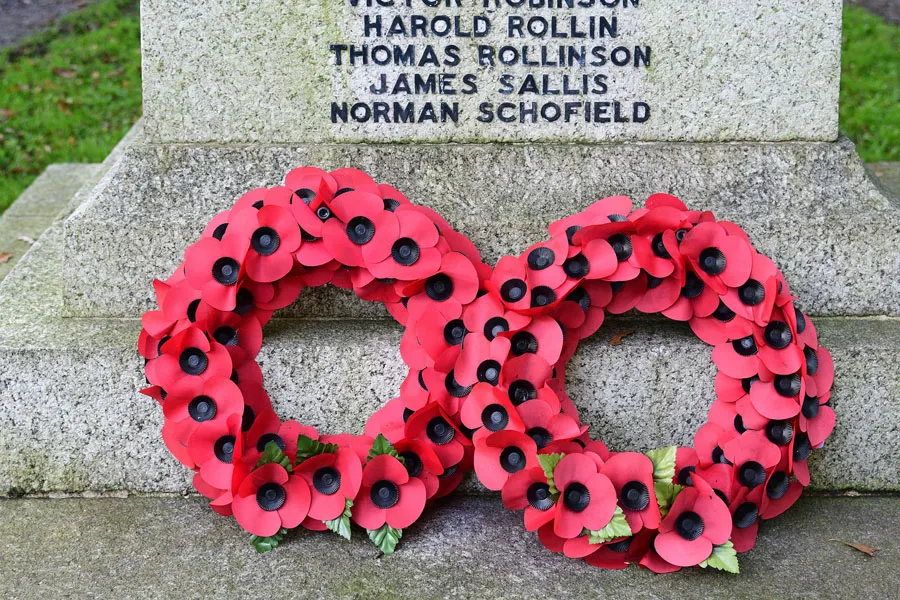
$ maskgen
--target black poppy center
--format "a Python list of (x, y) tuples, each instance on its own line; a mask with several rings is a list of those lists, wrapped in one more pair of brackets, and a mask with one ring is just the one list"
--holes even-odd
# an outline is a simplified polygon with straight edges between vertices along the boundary
[(630, 548), (633, 538), (629, 537), (615, 543), (608, 544), (604, 547), (613, 552), (622, 553), (627, 552)]
[(671, 255), (665, 247), (662, 233), (658, 233), (653, 237), (651, 245), (654, 255), (660, 258), (666, 259), (670, 259)]
[(692, 511), (686, 511), (677, 517), (675, 524), (675, 528), (679, 536), (688, 541), (692, 541), (697, 539), (702, 535), (704, 528), (704, 523), (700, 515)]
[(534, 270), (542, 270), (551, 266), (555, 260), (555, 254), (550, 248), (544, 247), (538, 247), (530, 252), (527, 258), (527, 263), (530, 268)]
[(514, 355), (519, 356), (528, 353), (536, 353), (538, 348), (538, 342), (535, 336), (529, 332), (525, 331), (520, 331), (512, 336), (511, 341), (511, 349)]
[(444, 301), (451, 297), (453, 292), (453, 283), (448, 275), (440, 273), (429, 277), (426, 281), (425, 290), (427, 295), (433, 300), (440, 302)]
[(766, 478), (765, 470), (760, 463), (753, 461), (749, 461), (744, 464), (741, 467), (738, 474), (739, 481), (745, 486), (752, 489), (764, 483)]
[(791, 397), (799, 394), (801, 386), (801, 378), (797, 373), (789, 375), (779, 375), (775, 377), (774, 386), (778, 394), (785, 397)]
[(815, 375), (817, 372), (819, 367), (819, 363), (816, 351), (809, 347), (805, 347), (804, 350), (804, 356), (806, 364), (807, 370), (808, 375)]
[(523, 299), (527, 291), (527, 287), (524, 281), (520, 279), (511, 279), (502, 284), (500, 291), (501, 298), (504, 302), (515, 303)]
[(529, 400), (537, 397), (536, 387), (529, 380), (516, 380), (509, 385), (508, 392), (508, 397), (516, 407), (517, 406)]
[(258, 506), (265, 511), (273, 511), (277, 510), (283, 506), (286, 500), (286, 493), (284, 489), (280, 484), (274, 482), (270, 482), (261, 486), (257, 491), (256, 498)]
[(280, 450), (284, 451), (286, 447), (282, 438), (277, 433), (267, 433), (259, 437), (256, 446), (258, 451), (261, 452), (265, 451), (266, 446), (273, 441)]
[(738, 295), (741, 302), (748, 306), (755, 306), (763, 302), (765, 295), (765, 290), (763, 285), (758, 281), (751, 279), (738, 288)]
[(787, 474), (782, 471), (776, 471), (770, 478), (766, 486), (766, 493), (768, 497), (774, 500), (782, 498), (788, 491), (790, 482)]
[(533, 482), (526, 491), (526, 498), (530, 506), (535, 509), (541, 511), (545, 511), (550, 509), (555, 504), (548, 484), (541, 482)]
[(444, 338), (448, 345), (457, 345), (462, 344), (464, 336), (467, 332), (462, 319), (456, 319), (448, 322), (445, 326), (443, 332)]
[(422, 461), (418, 454), (410, 450), (408, 450), (398, 454), (404, 459), (404, 465), (410, 477), (417, 477), (422, 473), (424, 466)]
[(428, 423), (426, 427), (426, 434), (430, 441), (438, 445), (448, 444), (454, 438), (455, 431), (443, 417), (433, 417)]
[(534, 307), (543, 307), (551, 304), (556, 301), (556, 294), (554, 290), (547, 286), (538, 286), (532, 289), (531, 306)]
[(222, 326), (217, 328), (213, 334), (214, 339), (219, 343), (226, 346), (237, 346), (239, 342), (239, 336), (237, 331), (235, 328), (228, 326)]
[(614, 252), (619, 262), (625, 261), (631, 257), (633, 249), (630, 238), (624, 234), (615, 234), (608, 239), (608, 243), (612, 246)]
[(590, 266), (586, 256), (579, 254), (563, 262), (563, 269), (567, 276), (577, 279), (585, 277), (590, 272)]
[(679, 484), (685, 486), (692, 486), (692, 475), (696, 470), (695, 466), (686, 466), (679, 470), (677, 478)]
[(813, 419), (818, 415), (820, 408), (819, 398), (815, 396), (805, 395), (801, 409), (802, 415), (808, 419)]
[(509, 330), (509, 325), (507, 321), (501, 317), (493, 317), (486, 321), (483, 330), (485, 337), (490, 341), (492, 340), (501, 333)]
[(396, 505), (399, 500), (399, 490), (396, 484), (388, 480), (380, 480), (375, 483), (371, 489), (370, 496), (372, 501), (378, 508), (387, 509)]
[(726, 257), (718, 248), (710, 247), (705, 249), (700, 253), (699, 260), (699, 266), (704, 272), (710, 275), (719, 275), (726, 269)]
[(793, 428), (790, 422), (783, 420), (774, 420), (769, 422), (766, 428), (766, 435), (769, 440), (779, 446), (785, 446), (793, 439)]
[(500, 455), (500, 466), (508, 473), (512, 474), (521, 470), (525, 467), (526, 461), (525, 455), (523, 451), (517, 447), (511, 446), (504, 449), (503, 450)]
[(797, 311), (796, 314), (796, 329), (798, 333), (802, 333), (805, 331), (807, 324), (805, 316), (801, 312)]
[(222, 257), (215, 261), (212, 268), (212, 275), (215, 281), (224, 286), (229, 286), (233, 285), (237, 282), (239, 274), (239, 265), (237, 261), (229, 257)]
[(326, 221), (332, 217), (332, 213), (328, 207), (323, 205), (323, 206), (318, 207), (316, 211), (316, 215), (322, 222)]
[(586, 509), (590, 503), (590, 494), (588, 489), (582, 484), (578, 482), (572, 482), (565, 490), (563, 497), (564, 505), (570, 510), (574, 512), (580, 512)]
[[(309, 205), (316, 196), (316, 192), (311, 189), (307, 188), (300, 188), (302, 189), (295, 190), (293, 196), (297, 198), (304, 204)], [(293, 202), (293, 197), (292, 198), (292, 204)]]
[(542, 449), (551, 443), (553, 440), (552, 434), (546, 429), (542, 427), (534, 427), (527, 430), (526, 433), (535, 443), (538, 449)]
[(190, 322), (196, 322), (197, 318), (197, 311), (200, 305), (200, 300), (199, 298), (190, 302), (187, 309), (186, 314), (187, 317)]
[(199, 375), (206, 371), (208, 364), (208, 358), (204, 352), (197, 348), (193, 347), (184, 350), (181, 354), (179, 360), (179, 364), (182, 371), (189, 375)]
[(206, 395), (202, 395), (194, 398), (188, 405), (188, 411), (189, 415), (194, 421), (201, 422), (207, 421), (212, 419), (216, 416), (217, 410), (217, 405), (213, 399)]
[(213, 447), (214, 454), (219, 461), (225, 463), (231, 463), (236, 440), (235, 436), (228, 435), (218, 438)]
[(243, 432), (247, 432), (252, 426), (255, 421), (256, 417), (255, 411), (249, 405), (245, 405), (242, 415), (242, 421), (241, 428)]
[(751, 335), (746, 337), (732, 341), (732, 345), (735, 352), (741, 356), (746, 356), (744, 357), (755, 355), (758, 351), (758, 349), (754, 339)]
[(684, 285), (681, 291), (681, 296), (690, 299), (696, 298), (701, 295), (705, 287), (705, 285), (702, 280), (697, 277), (693, 272), (687, 272)]
[(570, 301), (578, 304), (581, 309), (586, 312), (591, 307), (591, 299), (589, 294), (583, 289), (577, 288), (566, 297), (566, 301)]
[(453, 369), (445, 378), (445, 387), (450, 395), (459, 398), (465, 397), (471, 390), (473, 386), (462, 386), (455, 378)]
[(255, 230), (251, 237), (251, 246), (259, 255), (267, 256), (276, 252), (280, 245), (280, 237), (276, 230), (269, 227), (262, 227)]
[(787, 324), (782, 321), (771, 321), (765, 328), (764, 336), (767, 344), (774, 349), (782, 349), (788, 346), (792, 340), (792, 334)]
[(254, 299), (251, 291), (245, 288), (241, 288), (236, 295), (236, 305), (233, 312), (239, 315), (243, 315), (249, 312), (254, 307)]
[(639, 481), (630, 481), (623, 486), (620, 495), (620, 499), (625, 507), (631, 510), (638, 511), (645, 509), (649, 505), (650, 499), (649, 489), (645, 484)]
[(415, 264), (418, 260), (420, 256), (420, 249), (417, 243), (412, 238), (400, 238), (393, 243), (391, 251), (391, 255), (394, 261), (403, 266), (409, 266)]
[(758, 509), (757, 505), (751, 502), (745, 502), (736, 509), (733, 515), (733, 522), (736, 527), (741, 528), (746, 528), (755, 523), (758, 517)]
[(357, 216), (350, 220), (346, 229), (349, 240), (357, 245), (363, 245), (369, 242), (374, 237), (375, 231), (374, 223), (366, 217), (362, 216)]
[(721, 322), (729, 322), (735, 318), (735, 313), (729, 308), (720, 300), (718, 306), (714, 312), (712, 316), (717, 320)]
[(329, 466), (320, 468), (313, 474), (313, 485), (317, 491), (325, 495), (332, 495), (339, 490), (341, 483), (341, 478), (340, 473), (333, 467)]
[(476, 372), (478, 381), (488, 383), (493, 386), (498, 384), (501, 368), (500, 363), (494, 360), (486, 360), (479, 365)]
[(501, 404), (490, 404), (482, 412), (481, 417), (482, 423), (487, 430), (494, 432), (503, 430), (509, 422), (509, 416), (507, 411)]
[(226, 231), (228, 227), (228, 223), (222, 223), (216, 227), (212, 233), (212, 237), (218, 240), (222, 240)]
[(393, 212), (399, 207), (401, 203), (398, 200), (390, 198), (383, 198), (383, 205), (384, 209), (388, 211)]
[(795, 461), (802, 461), (807, 459), (811, 450), (811, 444), (807, 435), (805, 434), (799, 434), (794, 444), (793, 453), (793, 457)]

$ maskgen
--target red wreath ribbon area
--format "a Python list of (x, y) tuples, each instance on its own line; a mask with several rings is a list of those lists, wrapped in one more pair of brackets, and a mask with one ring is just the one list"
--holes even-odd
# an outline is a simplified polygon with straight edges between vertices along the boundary
[[(740, 226), (688, 208), (673, 195), (654, 194), (637, 210), (626, 196), (607, 197), (549, 226), (549, 239), (488, 267), (473, 243), (430, 208), (415, 205), (394, 188), (353, 169), (323, 170), (304, 166), (287, 174), (283, 185), (252, 190), (211, 221), (170, 278), (153, 283), (159, 308), (143, 315), (139, 346), (150, 387), (142, 391), (160, 402), (164, 415), (162, 438), (174, 457), (194, 472), (194, 485), (218, 514), (233, 515), (260, 552), (276, 547), (290, 529), (329, 530), (349, 539), (355, 522), (384, 553), (391, 553), (403, 533), (433, 501), (454, 491), (464, 474), (473, 470), (484, 487), (501, 492), (504, 506), (523, 513), (524, 523), (550, 550), (615, 570), (633, 563), (660, 573), (695, 565), (737, 572), (737, 554), (754, 546), (760, 520), (774, 518), (792, 505), (810, 480), (807, 457), (832, 431), (836, 417), (829, 403), (834, 371), (830, 352), (819, 346), (813, 324), (796, 306), (788, 285), (775, 263), (757, 252)], [(352, 290), (363, 300), (381, 302), (405, 329), (399, 350), (410, 371), (395, 397), (368, 419), (364, 435), (320, 435), (314, 427), (280, 419), (273, 411), (256, 358), (273, 312), (292, 303), (304, 288), (329, 284)], [(619, 314), (633, 309), (685, 322), (713, 351), (716, 398), (690, 447), (666, 447), (645, 452), (612, 452), (600, 441), (591, 439), (565, 389), (565, 367), (581, 340), (597, 331), (607, 313)]]

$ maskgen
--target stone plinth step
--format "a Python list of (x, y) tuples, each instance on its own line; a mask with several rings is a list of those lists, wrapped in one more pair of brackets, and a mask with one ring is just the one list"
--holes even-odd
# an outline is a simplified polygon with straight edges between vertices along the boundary
[[(139, 136), (112, 170), (106, 185), (101, 185), (66, 224), (65, 315), (79, 317), (136, 317), (152, 305), (152, 278), (169, 276), (188, 247), (217, 212), (231, 207), (238, 196), (257, 186), (278, 184), (291, 168), (310, 164), (329, 169), (353, 166), (367, 171), (378, 180), (395, 185), (412, 200), (435, 209), (477, 244), (486, 260), (493, 264), (500, 256), (519, 252), (545, 237), (548, 223), (578, 211), (603, 196), (627, 194), (640, 206), (651, 193), (666, 192), (680, 196), (690, 208), (709, 210), (746, 228), (757, 248), (781, 266), (804, 311), (812, 315), (859, 316), (900, 314), (900, 210), (873, 184), (850, 142), (718, 143), (523, 144), (327, 144), (287, 146), (164, 146), (142, 143)], [(301, 299), (293, 315), (347, 318), (385, 316), (382, 308), (315, 292)], [(119, 285), (97, 285), (97, 280), (116, 281)]]
[[(0, 493), (97, 490), (178, 491), (188, 486), (190, 472), (176, 464), (164, 447), (159, 434), (163, 416), (155, 403), (137, 392), (145, 383), (136, 341), (140, 327), (138, 319), (62, 319), (57, 315), (63, 288), (59, 274), (64, 252), (62, 228), (54, 225), (0, 288)], [(672, 443), (687, 443), (704, 420), (714, 394), (710, 348), (695, 339), (686, 326), (651, 320), (610, 320), (598, 334), (587, 340), (568, 366), (569, 392), (596, 435), (618, 450), (642, 450)], [(390, 321), (321, 321), (287, 318), (271, 322), (259, 360), (277, 411), (284, 418), (295, 418), (329, 432), (361, 432), (365, 417), (396, 395), (406, 371), (399, 357), (400, 326)], [(819, 489), (900, 490), (900, 443), (895, 428), (900, 419), (900, 374), (895, 365), (900, 346), (900, 320), (825, 318), (815, 320), (824, 345), (832, 350), (838, 370), (832, 400), (839, 422), (826, 451), (814, 453), (811, 461), (814, 485)], [(617, 331), (638, 330), (617, 347), (607, 343)]]
[(31, 244), (28, 239), (37, 239), (52, 222), (56, 216), (68, 206), (78, 191), (87, 183), (95, 181), (104, 168), (100, 164), (59, 163), (50, 165), (21, 195), (0, 217), (0, 253), (5, 252), (12, 255), (9, 261), (0, 264), (0, 281), (4, 277), (29, 249)]
[[(436, 506), (404, 534), (394, 555), (381, 557), (362, 530), (354, 529), (351, 542), (326, 533), (293, 532), (276, 551), (258, 555), (234, 521), (215, 514), (198, 498), (162, 498), (23, 500), (0, 500), (0, 596), (17, 599), (74, 597), (143, 599), (249, 597), (286, 597), (338, 599), (411, 598), (419, 599), (456, 598), (502, 599), (539, 598), (573, 599), (594, 598), (891, 598), (900, 584), (900, 546), (893, 523), (900, 521), (900, 497), (827, 498), (804, 497), (786, 514), (762, 525), (756, 547), (741, 557), (741, 574), (735, 575), (696, 568), (660, 576), (634, 566), (618, 571), (603, 571), (549, 552), (522, 525), (520, 515), (504, 509), (498, 496), (453, 498)], [(864, 544), (880, 549), (871, 558), (832, 539)]]

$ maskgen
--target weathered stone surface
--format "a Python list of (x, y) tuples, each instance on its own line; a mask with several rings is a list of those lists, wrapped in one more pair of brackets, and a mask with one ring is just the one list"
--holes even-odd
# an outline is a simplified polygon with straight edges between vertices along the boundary
[(36, 240), (86, 183), (94, 181), (102, 171), (102, 166), (97, 164), (61, 163), (50, 165), (21, 195), (0, 217), (0, 253), (8, 253), (12, 256), (6, 263), (0, 263), (0, 279), (1, 281), (30, 248), (31, 244), (28, 239)]
[[(872, 163), (867, 166), (880, 184), (890, 193), (896, 197), (900, 197), (900, 162), (884, 162), (880, 163)], [(900, 11), (900, 6), (897, 10)]]
[[(618, 8), (546, 9), (495, 7), (486, 12), (482, 0), (465, 0), (459, 8), (427, 8), (421, 1), (399, 2), (393, 7), (355, 8), (346, 0), (295, 2), (251, 0), (237, 4), (203, 0), (145, 0), (142, 4), (144, 107), (149, 138), (161, 142), (271, 142), (426, 140), (430, 141), (553, 140), (832, 140), (837, 138), (841, 0), (799, 0), (791, 3), (663, 1), (617, 2)], [(647, 123), (585, 123), (583, 115), (567, 123), (480, 123), (476, 119), (480, 102), (523, 101), (644, 101), (652, 108)], [(603, 47), (609, 57), (615, 47), (651, 46), (650, 66), (612, 67), (537, 68), (532, 66), (477, 66), (476, 44), (530, 46), (533, 61), (545, 43), (554, 59), (558, 45), (571, 44)], [(459, 123), (440, 124), (350, 123), (331, 124), (331, 101), (460, 102)], [(369, 66), (352, 68), (336, 64), (328, 44), (406, 45), (414, 42), (420, 57), (426, 44), (433, 45), (442, 59), (445, 45), (458, 45), (462, 61), (459, 67)], [(487, 39), (422, 36), (363, 37), (362, 13), (384, 16), (385, 28), (395, 15), (407, 19), (413, 14), (458, 16), (469, 31), (475, 14), (487, 15), (496, 23)], [(566, 30), (569, 16), (618, 18), (618, 36), (592, 40), (507, 36), (506, 19), (510, 15), (560, 17)], [(463, 91), (462, 78), (467, 72), (476, 75), (479, 88), (476, 94), (379, 96), (368, 91), (380, 72), (393, 77), (401, 73), (457, 73), (456, 88)], [(523, 76), (531, 72), (553, 76), (607, 74), (610, 87), (605, 94), (562, 96), (501, 94), (498, 79), (503, 74), (513, 75), (517, 92)]]
[[(0, 492), (108, 490), (176, 491), (189, 486), (190, 472), (179, 466), (164, 448), (159, 433), (163, 416), (155, 403), (137, 392), (144, 385), (143, 364), (134, 347), (140, 326), (137, 319), (60, 319), (57, 313), (62, 293), (59, 269), (64, 251), (59, 226), (43, 236), (29, 255), (0, 286)], [(688, 441), (703, 421), (712, 398), (714, 369), (707, 348), (683, 327), (658, 320), (610, 320), (575, 356), (567, 369), (570, 393), (593, 432), (614, 448), (639, 450)], [(276, 319), (267, 328), (266, 342), (258, 358), (278, 414), (319, 427), (324, 432), (361, 432), (366, 417), (397, 393), (406, 371), (399, 358), (400, 327), (391, 321), (327, 321)], [(839, 422), (826, 451), (813, 453), (812, 465), (814, 484), (818, 489), (900, 490), (900, 440), (895, 431), (900, 418), (900, 372), (894, 367), (900, 347), (900, 319), (856, 319), (824, 318), (815, 320), (824, 345), (833, 351), (837, 371), (833, 403)], [(638, 329), (618, 347), (607, 344), (616, 331)]]
[[(166, 146), (137, 144), (129, 148), (100, 187), (67, 223), (66, 314), (73, 316), (136, 316), (152, 306), (152, 278), (167, 277), (213, 215), (230, 207), (242, 193), (257, 186), (278, 184), (289, 169), (308, 163), (328, 168), (352, 166), (366, 170), (379, 180), (393, 184), (415, 201), (432, 207), (475, 242), (490, 263), (506, 253), (518, 253), (545, 236), (548, 223), (582, 209), (595, 199), (614, 194), (630, 194), (640, 206), (649, 194), (662, 191), (679, 195), (691, 208), (708, 209), (745, 227), (759, 250), (772, 258), (784, 271), (804, 310), (812, 315), (900, 315), (900, 210), (873, 185), (849, 140), (836, 143), (714, 144), (631, 143), (627, 144), (457, 144), (257, 146)], [(292, 314), (315, 317), (384, 316), (381, 306), (365, 306), (351, 298), (333, 302), (334, 295), (308, 291)], [(115, 281), (117, 285), (98, 285), (98, 281)]]
[[(894, 597), (900, 582), (900, 551), (895, 530), (887, 525), (900, 521), (900, 499), (893, 497), (855, 498), (802, 497), (788, 513), (762, 525), (756, 548), (740, 556), (740, 576), (696, 568), (659, 576), (633, 566), (620, 571), (603, 571), (547, 551), (532, 533), (525, 532), (519, 515), (504, 509), (498, 497), (452, 499), (437, 506), (417, 524), (406, 530), (394, 555), (381, 557), (362, 530), (354, 529), (350, 543), (327, 533), (296, 532), (276, 551), (258, 556), (234, 521), (215, 514), (198, 499), (156, 498), (41, 500), (0, 500), (0, 596), (19, 600), (69, 597), (166, 599), (173, 598), (253, 597), (265, 589), (265, 596), (340, 599), (459, 598), (508, 599), (549, 597), (563, 599), (605, 598), (826, 598), (861, 599)], [(873, 559), (832, 539), (852, 541), (880, 548)]]

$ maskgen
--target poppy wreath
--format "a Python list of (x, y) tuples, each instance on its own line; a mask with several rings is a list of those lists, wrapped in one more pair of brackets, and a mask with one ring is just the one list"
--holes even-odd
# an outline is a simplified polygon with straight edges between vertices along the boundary
[[(737, 554), (754, 546), (760, 520), (774, 518), (793, 504), (810, 480), (807, 457), (832, 431), (836, 417), (828, 401), (834, 370), (830, 352), (819, 346), (812, 322), (796, 308), (786, 280), (771, 260), (756, 252), (744, 230), (707, 212), (692, 211), (672, 195), (654, 194), (637, 210), (627, 196), (608, 197), (549, 226), (550, 238), (488, 267), (472, 242), (431, 209), (415, 205), (394, 188), (353, 169), (323, 170), (304, 166), (287, 174), (283, 185), (252, 190), (211, 221), (170, 278), (153, 282), (159, 309), (143, 314), (139, 346), (150, 386), (142, 392), (160, 402), (164, 416), (162, 438), (174, 457), (194, 472), (193, 484), (218, 514), (233, 515), (260, 552), (276, 547), (290, 529), (330, 530), (348, 539), (355, 522), (386, 555), (392, 553), (404, 530), (420, 517), (425, 507), (454, 490), (465, 473), (473, 470), (484, 487), (501, 491), (504, 506), (523, 513), (525, 525), (551, 550), (610, 570), (636, 564), (660, 573), (695, 565), (737, 572)], [(399, 350), (410, 370), (396, 397), (369, 418), (362, 435), (319, 434), (314, 427), (280, 419), (273, 411), (257, 361), (264, 325), (306, 288), (329, 284), (354, 291), (361, 299), (383, 303), (405, 330)], [(580, 341), (600, 328), (606, 313), (619, 314), (633, 309), (685, 322), (713, 351), (716, 397), (691, 446), (613, 453), (600, 441), (592, 440), (565, 388), (565, 367)]]

